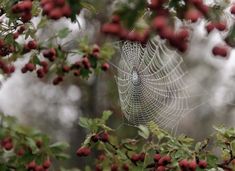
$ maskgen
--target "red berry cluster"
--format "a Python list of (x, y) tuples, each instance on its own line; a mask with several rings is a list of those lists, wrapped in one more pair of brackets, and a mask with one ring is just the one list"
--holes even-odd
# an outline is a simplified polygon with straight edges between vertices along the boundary
[(32, 17), (32, 12), (31, 14), (32, 7), (33, 5), (31, 0), (22, 0), (12, 6), (12, 9), (11, 9), (13, 13), (19, 15), (22, 22), (25, 23), (30, 21)]
[(229, 53), (229, 47), (226, 45), (216, 45), (212, 50), (213, 55), (218, 56), (220, 56), (224, 58), (228, 57)]
[(20, 25), (22, 26), (19, 26), (17, 30), (15, 30), (17, 31), (13, 33), (13, 38), (16, 39), (20, 36), (19, 35), (23, 34), (26, 29), (25, 25)]
[(43, 165), (39, 165), (34, 161), (29, 162), (26, 166), (26, 169), (29, 171), (49, 171), (47, 170), (51, 167), (51, 163), (50, 159), (45, 160), (42, 164)]
[(197, 164), (197, 162), (193, 160), (194, 161), (189, 161), (185, 159), (180, 161), (179, 160), (179, 164), (178, 162), (180, 168), (181, 168), (182, 171), (196, 171), (197, 167), (202, 168), (200, 169), (205, 169), (207, 166), (207, 162), (204, 160), (200, 160)]
[(227, 28), (227, 26), (225, 22), (210, 22), (206, 25), (206, 29), (209, 34), (212, 30), (216, 29), (220, 31), (225, 31)]
[(9, 54), (14, 52), (15, 50), (14, 46), (8, 44), (2, 39), (0, 39), (0, 57), (3, 57), (9, 55)]
[(157, 32), (162, 39), (167, 39), (171, 46), (172, 46), (178, 49), (179, 51), (184, 52), (187, 50), (188, 46), (189, 33), (189, 29), (185, 28), (181, 28), (179, 31), (175, 32), (174, 30), (169, 24), (168, 18), (165, 16), (156, 16), (153, 21), (152, 25), (153, 29)]
[(163, 156), (160, 154), (156, 154), (154, 155), (155, 169), (157, 171), (163, 171), (168, 170), (168, 166), (171, 162), (171, 157), (166, 155), (163, 155)]
[(144, 162), (146, 155), (145, 157), (146, 154), (142, 152), (143, 153), (137, 154), (133, 154), (130, 159), (132, 162), (136, 164), (138, 162)]
[(133, 31), (131, 32), (124, 28), (122, 26), (120, 22), (120, 17), (117, 15), (113, 15), (112, 18), (111, 22), (109, 23), (104, 24), (101, 29), (101, 32), (115, 36), (121, 39), (121, 40), (138, 41), (136, 42), (146, 43), (149, 37), (149, 30), (146, 30), (142, 32), (144, 33), (140, 33)]
[(55, 20), (57, 20), (63, 17), (70, 17), (72, 12), (71, 9), (71, 8), (67, 2), (65, 1), (67, 0), (41, 0), (40, 3), (43, 10), (43, 14), (47, 16), (48, 16), (48, 18)]
[(103, 132), (96, 134), (91, 137), (91, 140), (96, 143), (96, 142), (101, 141), (107, 143), (105, 142), (109, 142), (109, 136), (108, 132)]
[[(92, 47), (92, 52), (87, 54), (83, 56), (83, 58), (70, 65), (68, 65), (64, 63), (60, 65), (57, 65), (58, 76), (57, 76), (52, 81), (54, 85), (57, 85), (63, 82), (64, 78), (63, 78), (65, 74), (67, 74), (71, 71), (73, 71), (74, 76), (78, 76), (82, 75), (83, 77), (82, 73), (91, 73), (91, 68), (95, 69), (97, 67), (97, 63), (100, 58), (100, 48), (98, 45), (94, 45), (93, 49)], [(43, 61), (45, 60), (40, 61), (40, 63), (36, 65), (31, 60), (21, 69), (22, 73), (25, 73), (29, 71), (32, 72), (36, 69), (37, 77), (40, 78), (44, 78), (45, 76), (48, 72), (51, 66), (49, 62), (55, 62), (57, 59), (60, 60), (57, 56), (57, 49), (59, 52), (59, 49), (51, 48), (49, 48), (44, 50), (43, 51), (42, 53), (44, 58), (48, 60), (49, 61)], [(26, 44), (24, 46), (23, 53), (25, 53), (29, 52), (34, 49), (39, 49), (40, 51), (40, 48), (35, 40), (31, 40)], [(100, 67), (103, 71), (107, 71), (110, 67), (108, 63), (102, 63)], [(61, 50), (60, 51), (63, 53)]]
[(0, 60), (0, 68), (3, 72), (5, 74), (10, 74), (14, 72), (15, 70), (15, 66), (10, 64), (11, 65), (9, 65), (4, 62)]
[(13, 141), (11, 137), (7, 137), (5, 138), (1, 141), (1, 145), (5, 150), (9, 151), (13, 149)]

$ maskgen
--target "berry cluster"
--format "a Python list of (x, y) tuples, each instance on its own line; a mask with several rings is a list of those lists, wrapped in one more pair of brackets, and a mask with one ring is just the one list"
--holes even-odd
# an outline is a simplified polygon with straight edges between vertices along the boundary
[(149, 37), (149, 30), (147, 29), (140, 33), (133, 31), (131, 32), (124, 28), (122, 26), (120, 22), (120, 17), (117, 15), (113, 15), (110, 23), (107, 23), (102, 26), (101, 31), (102, 32), (106, 34), (109, 34), (117, 37), (123, 40), (135, 41), (143, 43), (143, 44), (146, 43)]
[(42, 164), (43, 165), (39, 165), (34, 161), (29, 162), (26, 166), (26, 169), (29, 171), (48, 171), (49, 167), (50, 169), (51, 163), (50, 159), (45, 160)]
[[(92, 52), (85, 55), (79, 60), (70, 65), (65, 63), (65, 61), (64, 60), (61, 64), (61, 59), (59, 58), (58, 57), (58, 52), (63, 53), (65, 53), (60, 49), (50, 48), (42, 50), (42, 54), (45, 59), (46, 60), (41, 60), (40, 63), (34, 64), (32, 61), (32, 59), (21, 69), (22, 73), (32, 72), (36, 70), (37, 76), (37, 77), (41, 79), (44, 78), (54, 63), (60, 63), (56, 65), (57, 69), (57, 73), (58, 75), (52, 81), (54, 85), (57, 85), (63, 82), (65, 74), (69, 74), (72, 71), (74, 76), (84, 76), (84, 72), (86, 74), (90, 74), (92, 71), (92, 69), (96, 69), (98, 65), (98, 60), (100, 60), (100, 48), (98, 45), (94, 45), (93, 49), (92, 47)], [(35, 40), (32, 40), (28, 42), (28, 43), (24, 45), (23, 53), (27, 53), (34, 49), (40, 50), (40, 48), (38, 44)], [(108, 63), (103, 63), (99, 66), (103, 71), (107, 71), (110, 67)], [(87, 76), (89, 75), (85, 75), (85, 77)]]
[(28, 22), (30, 21), (32, 17), (32, 12), (31, 14), (32, 7), (33, 5), (31, 0), (22, 0), (12, 6), (12, 13), (17, 14), (20, 18), (20, 20), (24, 23)]
[(205, 169), (207, 166), (207, 162), (205, 160), (201, 160), (197, 163), (196, 161), (189, 161), (185, 159), (180, 161), (179, 162), (179, 167), (180, 167), (182, 171), (196, 171), (197, 167), (202, 168), (200, 169)]
[(225, 45), (221, 45), (220, 47), (220, 45), (216, 45), (212, 50), (213, 55), (218, 56), (220, 56), (226, 58), (228, 55), (229, 51), (229, 47)]
[(9, 55), (9, 54), (14, 52), (15, 50), (14, 46), (8, 44), (2, 39), (0, 39), (0, 57), (3, 57)]
[(153, 29), (157, 32), (162, 39), (167, 39), (171, 45), (179, 50), (179, 51), (184, 52), (186, 51), (188, 46), (189, 30), (186, 28), (182, 28), (177, 32), (174, 31), (174, 30), (169, 24), (168, 18), (165, 16), (156, 16), (153, 21), (152, 24)]
[(57, 20), (63, 17), (70, 17), (72, 13), (71, 8), (67, 2), (65, 1), (67, 0), (41, 0), (40, 3), (41, 6), (43, 10), (43, 14), (47, 16), (48, 16), (48, 18), (55, 20)]
[(157, 171), (163, 171), (168, 170), (168, 166), (171, 162), (171, 157), (166, 155), (163, 155), (163, 156), (160, 154), (156, 154), (154, 155), (155, 169)]

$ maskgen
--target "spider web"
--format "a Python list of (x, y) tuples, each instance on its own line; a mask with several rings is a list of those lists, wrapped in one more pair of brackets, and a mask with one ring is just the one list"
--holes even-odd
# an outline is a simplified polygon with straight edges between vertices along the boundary
[(192, 80), (187, 79), (188, 73), (186, 72), (182, 57), (175, 51), (168, 49), (164, 41), (157, 37), (154, 38), (145, 45), (139, 43), (126, 41), (120, 43), (120, 54), (121, 58), (117, 66), (113, 65), (117, 68), (117, 76), (115, 77), (119, 95), (121, 108), (128, 123), (132, 125), (137, 126), (141, 124), (145, 125), (152, 121), (162, 128), (170, 128), (172, 129), (177, 128), (178, 123), (182, 118), (200, 105), (197, 99), (202, 95), (194, 92), (193, 91), (195, 85)]

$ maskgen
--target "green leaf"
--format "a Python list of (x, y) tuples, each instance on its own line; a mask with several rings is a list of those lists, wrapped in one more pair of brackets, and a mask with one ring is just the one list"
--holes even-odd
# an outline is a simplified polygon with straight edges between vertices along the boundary
[(82, 127), (87, 128), (91, 128), (89, 127), (93, 124), (92, 120), (84, 117), (80, 117), (79, 121), (79, 125)]
[(63, 153), (60, 153), (55, 155), (56, 159), (63, 160), (69, 159), (71, 157), (67, 154)]
[(104, 111), (102, 115), (102, 119), (103, 121), (107, 121), (112, 114), (112, 111)]
[(148, 138), (150, 134), (149, 129), (146, 127), (142, 125), (138, 126), (138, 127), (140, 130), (138, 132), (139, 135), (145, 139), (149, 139)]
[(97, 11), (95, 7), (91, 4), (87, 2), (81, 2), (81, 6), (86, 9), (90, 11), (90, 12), (97, 13)]
[(49, 146), (53, 152), (58, 152), (66, 150), (69, 146), (70, 145), (64, 142), (58, 142), (56, 143), (55, 143)]
[(232, 153), (235, 157), (235, 140), (233, 140), (230, 145), (231, 147)]
[(57, 34), (58, 37), (62, 39), (68, 36), (71, 31), (71, 30), (68, 29), (68, 28), (64, 28), (60, 30)]

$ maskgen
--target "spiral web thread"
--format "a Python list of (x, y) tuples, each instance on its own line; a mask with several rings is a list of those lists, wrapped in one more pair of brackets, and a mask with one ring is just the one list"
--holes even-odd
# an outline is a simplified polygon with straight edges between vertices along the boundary
[(157, 37), (155, 37), (144, 46), (139, 43), (126, 41), (120, 43), (120, 55), (121, 57), (118, 66), (112, 64), (117, 70), (116, 80), (120, 99), (121, 108), (128, 123), (132, 125), (137, 126), (141, 124), (145, 125), (151, 122), (155, 122), (159, 127), (163, 128), (177, 129), (178, 123), (182, 118), (200, 105), (197, 99), (202, 95), (193, 93), (194, 85), (190, 80), (187, 84), (186, 78), (188, 74), (185, 70), (182, 57), (175, 51), (169, 49), (162, 40)]

